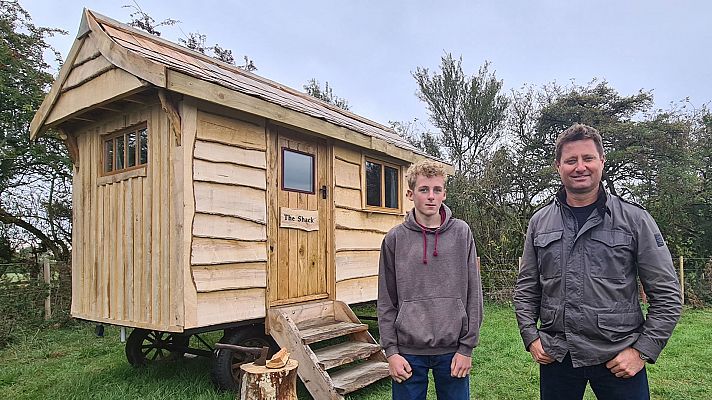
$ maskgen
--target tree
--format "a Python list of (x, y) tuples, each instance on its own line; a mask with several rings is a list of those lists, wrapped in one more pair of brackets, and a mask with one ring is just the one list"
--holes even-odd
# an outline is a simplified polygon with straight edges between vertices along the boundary
[(469, 174), (477, 164), (477, 158), (483, 151), (490, 151), (501, 136), (500, 126), (505, 118), (508, 101), (505, 95), (501, 94), (502, 82), (497, 80), (494, 73), (489, 73), (489, 63), (485, 62), (480, 68), (477, 74), (468, 78), (462, 70), (462, 58), (455, 60), (449, 52), (441, 60), (440, 71), (432, 73), (426, 68), (417, 68), (413, 75), (419, 87), (418, 97), (426, 103), (432, 123), (442, 131), (442, 142), (457, 170)]
[(443, 156), (441, 149), (441, 140), (437, 134), (429, 130), (416, 118), (411, 121), (402, 122), (396, 121), (389, 121), (390, 127), (397, 133), (405, 139), (411, 144), (425, 153), (442, 160)]
[(35, 26), (31, 21), (30, 15), (15, 1), (0, 0), (0, 66), (0, 123), (0, 218), (4, 235), (25, 246), (36, 245), (51, 251), (59, 259), (68, 259), (71, 236), (71, 163), (62, 144), (51, 131), (35, 142), (29, 141), (29, 124), (53, 81), (50, 65), (44, 59), (45, 50), (53, 50), (58, 63), (62, 60), (47, 42), (47, 38), (57, 34), (67, 34), (62, 30)]
[(132, 5), (124, 5), (123, 8), (131, 8), (134, 10), (129, 15), (131, 19), (127, 24), (136, 28), (143, 30), (155, 36), (161, 36), (161, 32), (157, 28), (164, 26), (171, 26), (181, 22), (180, 21), (168, 18), (160, 22), (156, 22), (154, 18), (153, 18), (142, 10), (135, 0)]
[(312, 78), (303, 87), (307, 94), (344, 110), (349, 110), (348, 100), (337, 96), (333, 94), (333, 89), (329, 85), (328, 80), (325, 84), (325, 86), (322, 90), (320, 83), (316, 79)]

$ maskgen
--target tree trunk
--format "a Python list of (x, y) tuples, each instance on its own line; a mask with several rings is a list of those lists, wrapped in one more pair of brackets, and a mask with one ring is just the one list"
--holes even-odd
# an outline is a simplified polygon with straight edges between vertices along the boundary
[(264, 366), (258, 366), (253, 363), (244, 364), (240, 367), (243, 372), (240, 397), (241, 400), (297, 400), (296, 382), (298, 361), (290, 359), (284, 367), (277, 369), (269, 369)]

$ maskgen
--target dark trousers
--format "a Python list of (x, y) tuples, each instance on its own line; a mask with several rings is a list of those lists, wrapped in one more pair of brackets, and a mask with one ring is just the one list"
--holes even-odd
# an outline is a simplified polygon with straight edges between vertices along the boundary
[(540, 395), (542, 400), (583, 400), (586, 384), (590, 383), (592, 389), (598, 400), (650, 400), (648, 381), (645, 367), (632, 378), (618, 378), (606, 368), (605, 363), (586, 367), (574, 368), (569, 353), (560, 364), (556, 361), (547, 365), (540, 365)]
[(428, 386), (428, 370), (432, 368), (435, 385), (438, 400), (467, 400), (470, 398), (469, 393), (469, 376), (462, 378), (455, 378), (450, 375), (452, 359), (455, 353), (448, 353), (450, 354), (427, 356), (428, 355), (411, 355), (401, 354), (408, 362), (412, 369), (412, 376), (401, 383), (392, 382), (392, 398), (395, 400), (425, 400)]

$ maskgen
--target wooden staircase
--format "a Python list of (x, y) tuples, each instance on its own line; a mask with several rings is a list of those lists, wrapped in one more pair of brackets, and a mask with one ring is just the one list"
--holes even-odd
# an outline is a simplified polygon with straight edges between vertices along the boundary
[(293, 358), (299, 362), (298, 374), (314, 399), (343, 400), (345, 395), (389, 376), (388, 365), (385, 355), (380, 346), (368, 332), (368, 326), (361, 323), (350, 308), (343, 302), (327, 300), (270, 308), (267, 322), (268, 332), (281, 347), (286, 347)]

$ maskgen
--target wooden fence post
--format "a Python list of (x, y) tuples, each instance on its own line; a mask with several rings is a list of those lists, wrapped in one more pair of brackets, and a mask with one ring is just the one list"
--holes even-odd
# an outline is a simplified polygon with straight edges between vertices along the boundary
[(44, 319), (48, 321), (51, 317), (51, 278), (50, 261), (47, 256), (43, 261), (43, 269), (44, 281), (47, 285), (47, 295), (44, 306), (45, 310), (45, 314)]
[(684, 257), (680, 255), (679, 260), (679, 267), (680, 281), (681, 297), (681, 301), (684, 306), (685, 302), (685, 291), (684, 270)]

